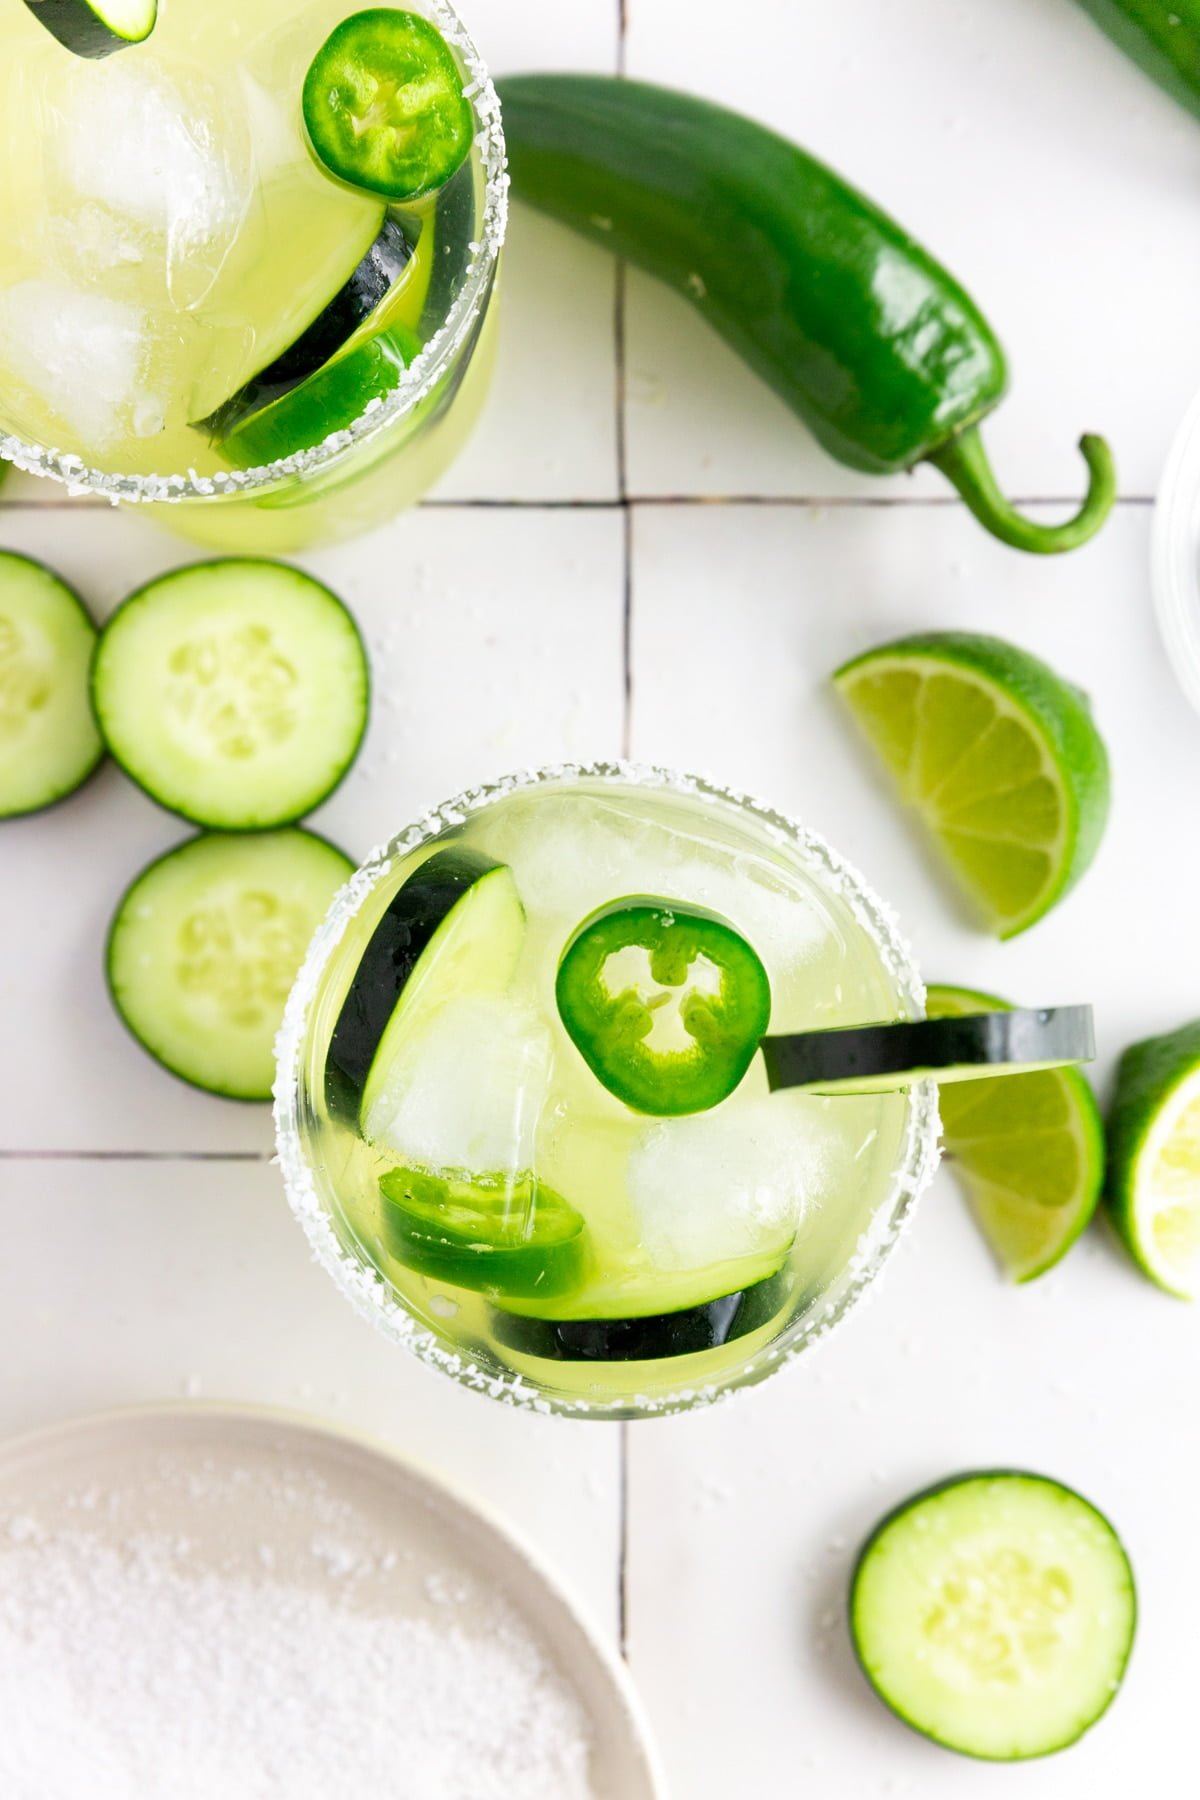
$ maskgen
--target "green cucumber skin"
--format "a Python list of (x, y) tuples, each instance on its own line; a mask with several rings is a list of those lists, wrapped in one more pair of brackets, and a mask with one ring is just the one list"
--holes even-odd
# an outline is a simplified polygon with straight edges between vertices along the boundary
[(359, 1102), (396, 1006), (425, 949), (456, 904), (482, 876), (501, 866), (495, 860), (464, 846), (448, 846), (436, 851), (409, 876), (389, 903), (361, 957), (332, 1033), (327, 1059), (328, 1102), (339, 1112), (348, 1106), (357, 1128)]
[[(115, 939), (128, 898), (142, 881), (187, 845), (196, 843), (208, 836), (233, 834), (200, 832), (196, 836), (170, 848), (143, 866), (124, 890), (115, 909), (106, 934), (103, 962), (105, 984), (113, 1011), (132, 1040), (159, 1067), (193, 1090), (244, 1105), (270, 1104), (273, 1093), (250, 1094), (203, 1083), (166, 1061), (144, 1042), (125, 1015), (117, 996), (113, 967)], [(344, 862), (347, 880), (353, 872), (355, 864), (338, 846), (318, 832), (305, 828), (303, 833)]]
[[(1065, 795), (1075, 836), (1074, 852), (1060, 884), (1046, 900), (1037, 918), (1041, 918), (1076, 885), (1095, 859), (1106, 829), (1111, 803), (1111, 768), (1106, 747), (1093, 718), (1089, 696), (1060, 677), (1048, 664), (1024, 649), (1013, 657), (1014, 645), (987, 634), (949, 632), (930, 634), (915, 634), (881, 646), (845, 663), (834, 673), (834, 683), (885, 650), (901, 655), (917, 654), (964, 669), (968, 675), (982, 671), (1020, 702), (1057, 754), (1059, 765), (1074, 772)], [(1037, 921), (1036, 917), (1019, 925), (1016, 936)]]
[(1178, 103), (1200, 118), (1200, 0), (1077, 0), (1082, 7), (1113, 42)]
[[(873, 1692), (894, 1716), (919, 1736), (970, 1761), (1001, 1763), (1038, 1761), (1067, 1749), (1081, 1740), (1113, 1704), (1127, 1669), (1136, 1637), (1139, 1611), (1136, 1582), (1123, 1541), (1102, 1511), (1065, 1482), (1032, 1471), (1013, 1468), (995, 1467), (960, 1472), (938, 1481), (898, 1503), (874, 1527), (859, 1550), (850, 1577), (848, 1605), (849, 1631), (854, 1658)], [(993, 1480), (1029, 1481), (1040, 1487), (1051, 1487), (1091, 1513), (1113, 1537), (1121, 1551), (1128, 1572), (1131, 1619), (1125, 1653), (1112, 1688), (1095, 1713), (1070, 1736), (1038, 1752), (1010, 1758), (973, 1753), (938, 1736), (898, 1708), (876, 1685), (862, 1649), (858, 1601), (859, 1579), (876, 1544), (888, 1528), (905, 1517), (912, 1510), (964, 1484)]]
[(361, 726), (345, 758), (322, 793), (310, 795), (284, 816), (273, 817), (267, 824), (258, 819), (245, 823), (223, 820), (218, 825), (170, 800), (124, 764), (112, 749), (97, 691), (97, 678), (103, 647), (110, 630), (124, 613), (177, 576), (189, 576), (202, 568), (228, 572), (232, 567), (286, 569), (293, 566), (269, 557), (240, 556), (214, 559), (206, 563), (182, 565), (150, 580), (127, 596), (101, 628), (93, 652), (89, 693), (91, 709), (105, 747), (125, 776), (162, 810), (202, 830), (250, 834), (296, 826), (334, 795), (348, 776), (360, 752), (369, 726), (373, 694), (370, 659), (360, 626), (350, 609), (332, 589), (304, 570), (293, 571), (322, 591), (350, 624), (361, 653), (363, 687)]
[[(547, 1360), (571, 1363), (602, 1363), (661, 1360), (719, 1349), (761, 1328), (778, 1316), (794, 1282), (787, 1265), (781, 1270), (744, 1289), (665, 1314), (634, 1315), (627, 1318), (542, 1319), (511, 1312), (498, 1305), (492, 1308), (492, 1324), (497, 1339), (516, 1353)], [(657, 1337), (663, 1348), (646, 1348), (639, 1334)], [(616, 1348), (602, 1343), (605, 1331), (616, 1332)], [(679, 1333), (700, 1333), (689, 1341), (679, 1342)], [(594, 1340), (602, 1355), (589, 1346), (588, 1339)]]
[[(92, 782), (109, 758), (102, 732), (97, 725), (100, 737), (100, 743), (94, 760), (78, 779), (35, 806), (12, 812), (0, 813), (0, 825), (9, 821), (37, 817), (56, 808)], [(5, 551), (0, 553), (0, 563), (5, 558), (17, 560), (44, 575), (69, 594), (98, 642), (100, 629), (78, 592), (63, 577), (41, 560), (17, 552)], [(0, 485), (5, 478), (10, 465), (0, 462)]]
[(968, 1066), (979, 1070), (981, 1078), (1002, 1078), (1006, 1065), (1055, 1059), (1087, 1060), (1094, 1055), (1089, 1008), (1068, 1007), (1034, 1012), (1013, 1009), (954, 1017), (907, 1021), (765, 1038), (761, 1045), (771, 1091), (791, 1087), (822, 1087), (876, 1077), (937, 1078), (938, 1071)]
[(81, 58), (96, 60), (146, 41), (156, 24), (156, 7), (147, 31), (135, 38), (124, 37), (109, 26), (97, 15), (87, 0), (25, 0), (33, 15), (63, 46)]
[(1134, 1174), (1157, 1110), (1181, 1081), (1180, 1066), (1187, 1060), (1183, 1075), (1200, 1062), (1200, 1019), (1188, 1023), (1171, 1032), (1137, 1042), (1125, 1050), (1118, 1065), (1115, 1092), (1107, 1123), (1109, 1176), (1103, 1194), (1104, 1206), (1119, 1237), (1134, 1258), (1139, 1258), (1134, 1215)]

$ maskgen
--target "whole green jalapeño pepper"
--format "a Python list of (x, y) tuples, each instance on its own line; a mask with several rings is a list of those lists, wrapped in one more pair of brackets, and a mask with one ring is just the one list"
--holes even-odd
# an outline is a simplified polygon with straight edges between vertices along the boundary
[(976, 428), (1006, 391), (1006, 365), (998, 341), (975, 305), (954, 279), (877, 207), (804, 151), (756, 122), (707, 102), (655, 86), (604, 76), (533, 75), (511, 77), (499, 84), (516, 197), (562, 220), (679, 291), (804, 421), (827, 451), (849, 467), (883, 476), (931, 461), (952, 483), (990, 533), (1015, 548), (1044, 553), (1074, 549), (1100, 529), (1115, 499), (1114, 464), (1104, 439), (1085, 435), (1079, 444), (1089, 471), (1089, 490), (1076, 516), (1053, 527), (1021, 516), (999, 491)]
[(1200, 115), (1200, 0), (1078, 0), (1107, 35), (1171, 95), (1195, 114)]
[(618, 901), (584, 921), (567, 946), (560, 963), (556, 985), (557, 1006), (565, 1028), (597, 1079), (615, 1096), (637, 1112), (658, 1116), (692, 1114), (712, 1107), (732, 1093), (746, 1073), (769, 1023), (771, 1004), (769, 978), (756, 952), (727, 922), (708, 912), (659, 899), (637, 898)]

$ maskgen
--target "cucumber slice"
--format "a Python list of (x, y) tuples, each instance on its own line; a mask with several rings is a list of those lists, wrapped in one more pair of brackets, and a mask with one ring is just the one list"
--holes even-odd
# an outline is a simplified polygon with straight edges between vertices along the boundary
[(1110, 1522), (1079, 1494), (1050, 1478), (1016, 1471), (987, 1471), (955, 1477), (905, 1502), (880, 1523), (861, 1551), (850, 1585), (850, 1630), (860, 1665), (881, 1699), (911, 1728), (952, 1750), (984, 1760), (1013, 1761), (1051, 1754), (1077, 1741), (1106, 1711), (1119, 1688), (1132, 1647), (1136, 1620), (1135, 1584), (1128, 1558)]
[(161, 805), (196, 823), (232, 831), (271, 828), (300, 818), (318, 806), (342, 780), (355, 759), (365, 731), (369, 707), (369, 673), (362, 639), (346, 607), (327, 587), (289, 565), (255, 559), (221, 559), (171, 572), (130, 595), (104, 628), (93, 665), (91, 699), (111, 753), (130, 777)]
[(753, 1285), (686, 1308), (668, 1312), (624, 1317), (545, 1318), (500, 1307), (492, 1308), (491, 1324), (498, 1342), (523, 1355), (562, 1362), (607, 1362), (648, 1361), (702, 1353), (732, 1342), (778, 1319), (794, 1287), (793, 1271), (785, 1268)]
[(207, 432), (214, 441), (224, 440), (240, 423), (304, 384), (336, 356), (384, 301), (403, 273), (414, 251), (399, 223), (385, 216), (373, 241), (344, 284), (291, 344), (205, 417), (192, 421), (196, 429)]
[(222, 441), (222, 452), (239, 469), (262, 466), (323, 444), (328, 437), (353, 425), (374, 401), (381, 401), (396, 388), (405, 369), (421, 351), (420, 339), (396, 325), (332, 361), (282, 399), (247, 418)]
[(288, 995), (313, 934), (336, 891), (354, 870), (350, 860), (325, 840), (307, 831), (295, 829), (254, 835), (202, 834), (156, 860), (137, 877), (120, 902), (107, 941), (107, 979), (116, 1010), (136, 1039), (163, 1066), (192, 1085), (236, 1100), (269, 1101), (274, 1073), (274, 1044)]
[(82, 58), (99, 59), (128, 46), (144, 42), (154, 29), (157, 18), (157, 0), (26, 0), (26, 5), (43, 26), (68, 49)]
[(586, 1258), (586, 1228), (582, 1217), (561, 1196), (533, 1180), (488, 1183), (468, 1176), (439, 1176), (421, 1170), (397, 1169), (381, 1178), (383, 1244), (406, 1267), (434, 1280), (495, 1296), (556, 1296), (571, 1292), (582, 1280)]
[(98, 768), (104, 748), (88, 701), (88, 672), (98, 632), (78, 596), (48, 568), (13, 552), (0, 552), (0, 820), (50, 807), (77, 789)]
[(1092, 1060), (1095, 1054), (1093, 1014), (1089, 1005), (1053, 1009), (1017, 1010), (891, 1023), (764, 1038), (762, 1048), (770, 1089), (801, 1088), (824, 1094), (859, 1094), (894, 1090), (929, 1077), (943, 1083), (1025, 1074)]
[(374, 8), (353, 14), (334, 29), (314, 58), (303, 85), (303, 115), (313, 153), (325, 169), (347, 183), (395, 201), (412, 200), (443, 186), (467, 160), (475, 132), (474, 116), (455, 55), (436, 27), (418, 14), (391, 8)]
[(356, 971), (333, 1032), (328, 1055), (329, 1101), (344, 1108), (348, 1098), (365, 1119), (382, 1090), (414, 1018), (437, 1009), (446, 999), (466, 995), (502, 993), (510, 983), (523, 942), (525, 915), (510, 869), (472, 850), (454, 845), (436, 852), (401, 885), (375, 930)]

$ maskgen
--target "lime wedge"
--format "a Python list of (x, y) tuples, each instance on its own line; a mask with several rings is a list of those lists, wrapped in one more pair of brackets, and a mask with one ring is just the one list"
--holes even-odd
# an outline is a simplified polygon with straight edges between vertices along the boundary
[(1109, 1178), (1105, 1196), (1115, 1227), (1138, 1267), (1161, 1288), (1181, 1299), (1193, 1299), (1200, 1284), (1200, 1020), (1169, 1034), (1139, 1042), (1125, 1052), (1118, 1069), (1116, 1093), (1109, 1120)]
[(832, 679), (859, 726), (892, 775), (903, 799), (933, 833), (959, 885), (992, 932), (1010, 938), (1036, 922), (1078, 881), (1094, 857), (1104, 830), (1109, 802), (1108, 759), (1085, 697), (1032, 655), (993, 637), (949, 632), (909, 637), (877, 648), (842, 666)]
[[(1104, 1177), (1104, 1134), (1098, 1107), (1088, 1080), (1075, 1067), (942, 1087), (939, 1094), (945, 1148), (968, 1195), (981, 1230), (1004, 1271), (1018, 1284), (1029, 1281), (1053, 1268), (1079, 1236), (1095, 1212)], [(961, 988), (931, 987), (926, 998), (929, 1017), (944, 1018), (1012, 1008), (995, 996)]]

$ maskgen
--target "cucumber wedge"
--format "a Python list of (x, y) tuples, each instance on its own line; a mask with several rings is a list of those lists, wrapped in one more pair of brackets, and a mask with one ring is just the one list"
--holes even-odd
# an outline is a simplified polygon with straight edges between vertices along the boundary
[(525, 915), (510, 869), (474, 851), (454, 846), (436, 852), (407, 879), (392, 900), (364, 952), (333, 1031), (328, 1057), (330, 1102), (344, 1111), (348, 1098), (365, 1121), (369, 1117), (415, 1021), (454, 997), (501, 994), (511, 982), (524, 937)]
[(895, 1090), (925, 1078), (950, 1083), (1028, 1074), (1094, 1059), (1094, 1024), (1090, 1006), (1073, 1006), (1054, 1009), (1011, 1010), (766, 1037), (761, 1043), (770, 1089), (797, 1088), (823, 1094), (859, 1094)]
[(201, 834), (148, 866), (126, 892), (113, 919), (107, 947), (107, 981), (118, 1013), (137, 1041), (163, 1066), (193, 1086), (240, 1101), (269, 1101), (274, 1074), (274, 1044), (288, 995), (313, 934), (337, 889), (354, 870), (350, 860), (326, 841), (304, 830), (288, 830), (252, 835)]
[(234, 431), (242, 422), (299, 388), (341, 352), (385, 301), (406, 270), (414, 250), (400, 224), (385, 216), (364, 255), (337, 291), (281, 352), (205, 415), (192, 423), (218, 443)]
[(1107, 1710), (1120, 1685), (1133, 1644), (1137, 1609), (1133, 1571), (1118, 1536), (1102, 1514), (1074, 1491), (1047, 1477), (1015, 1471), (990, 1471), (960, 1475), (908, 1500), (883, 1520), (864, 1545), (852, 1577), (849, 1626), (859, 1663), (881, 1699), (912, 1729), (961, 1754), (988, 1760), (1013, 1761), (1048, 1755), (1074, 1744)]
[(103, 58), (121, 49), (144, 42), (154, 29), (157, 19), (157, 0), (25, 0), (26, 5), (42, 25), (68, 49), (78, 56), (91, 59)]
[(88, 700), (88, 672), (97, 635), (95, 626), (78, 596), (47, 568), (16, 553), (0, 552), (0, 819), (31, 813), (57, 803), (76, 790), (100, 764), (104, 749)]
[(491, 1325), (498, 1341), (519, 1354), (561, 1362), (612, 1362), (649, 1361), (702, 1353), (728, 1344), (776, 1320), (792, 1292), (795, 1276), (786, 1268), (748, 1287), (696, 1305), (669, 1312), (621, 1317), (544, 1318), (498, 1306), (492, 1310)]
[(269, 829), (302, 818), (323, 802), (348, 772), (364, 736), (369, 709), (369, 674), (363, 641), (347, 609), (329, 589), (298, 569), (266, 560), (233, 558), (194, 565), (162, 576), (130, 596), (105, 626), (93, 665), (91, 700), (108, 746), (124, 771), (158, 803), (195, 823), (230, 831)]

